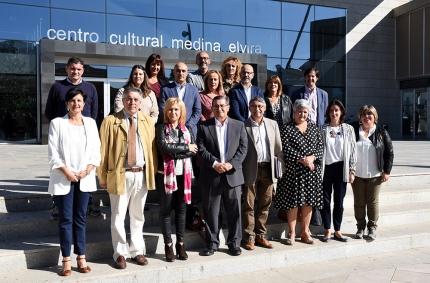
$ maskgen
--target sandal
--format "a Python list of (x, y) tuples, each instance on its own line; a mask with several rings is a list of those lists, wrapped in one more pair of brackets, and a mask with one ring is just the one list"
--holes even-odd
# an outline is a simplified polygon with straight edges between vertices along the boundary
[(312, 244), (310, 245), (314, 244), (314, 239), (310, 236), (308, 237), (304, 234), (302, 234), (301, 237), (301, 242), (308, 244)]
[(293, 245), (295, 242), (295, 234), (293, 234), (294, 236), (293, 238), (291, 232), (290, 234), (289, 232), (288, 237), (286, 240), (286, 245)]
[(81, 267), (79, 263), (80, 260), (84, 260), (87, 258), (80, 256), (77, 257), (77, 261), (78, 271), (81, 273), (88, 273), (92, 270), (91, 269), (88, 265), (85, 267)]
[[(70, 276), (72, 272), (72, 270), (71, 269), (67, 270), (62, 269), (60, 274), (62, 275), (60, 276)], [(62, 263), (70, 262), (72, 260), (68, 259), (70, 260), (62, 260)]]

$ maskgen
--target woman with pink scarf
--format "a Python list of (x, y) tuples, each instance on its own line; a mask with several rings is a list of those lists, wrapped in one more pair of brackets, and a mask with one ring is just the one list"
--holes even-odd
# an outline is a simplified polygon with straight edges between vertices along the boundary
[(171, 234), (171, 216), (172, 206), (175, 210), (176, 236), (176, 254), (179, 260), (187, 260), (188, 256), (185, 250), (184, 243), (186, 215), (186, 205), (191, 203), (191, 187), (192, 169), (190, 157), (194, 156), (197, 152), (197, 148), (191, 128), (185, 126), (186, 113), (186, 109), (182, 100), (178, 98), (169, 98), (166, 102), (164, 109), (164, 123), (157, 126), (156, 131), (156, 139), (159, 156), (158, 169), (156, 176), (156, 185), (159, 195), (160, 210), (159, 215), (161, 228), (164, 240), (166, 261), (172, 263), (175, 259)]

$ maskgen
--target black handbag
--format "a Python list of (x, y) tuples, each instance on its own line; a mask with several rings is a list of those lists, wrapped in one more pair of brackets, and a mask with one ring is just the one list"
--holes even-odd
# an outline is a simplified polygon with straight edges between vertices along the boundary
[(310, 222), (311, 225), (315, 226), (319, 226), (323, 225), (323, 223), (321, 213), (319, 209), (315, 207), (313, 207), (312, 210), (312, 214)]

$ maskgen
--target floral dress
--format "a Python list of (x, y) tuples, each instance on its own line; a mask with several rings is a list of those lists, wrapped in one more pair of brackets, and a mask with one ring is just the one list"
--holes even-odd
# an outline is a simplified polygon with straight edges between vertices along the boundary
[[(281, 131), (281, 136), (282, 144), (285, 160), (286, 170), (277, 187), (275, 202), (275, 208), (288, 210), (296, 207), (300, 207), (305, 205), (312, 206), (322, 209), (323, 205), (323, 196), (321, 170), (322, 166), (323, 146), (321, 134), (317, 126), (313, 122), (308, 122), (307, 128), (304, 136), (300, 131), (293, 120), (284, 126)], [(314, 170), (312, 171), (307, 167), (296, 161), (310, 155), (315, 155)]]

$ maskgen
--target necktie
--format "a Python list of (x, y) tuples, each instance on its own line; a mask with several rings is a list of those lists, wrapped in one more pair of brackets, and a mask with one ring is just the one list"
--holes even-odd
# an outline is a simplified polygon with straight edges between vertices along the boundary
[(129, 117), (130, 123), (128, 134), (128, 164), (131, 168), (136, 165), (136, 126), (134, 122), (134, 118), (131, 116)]

